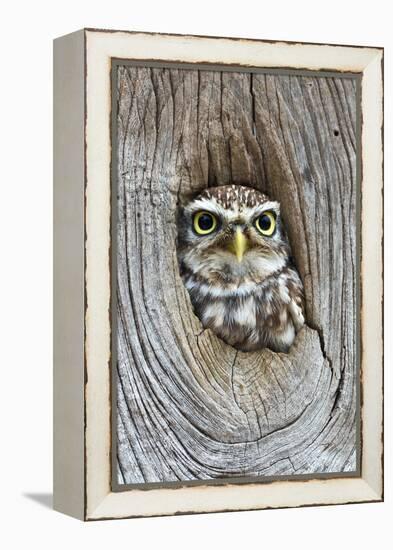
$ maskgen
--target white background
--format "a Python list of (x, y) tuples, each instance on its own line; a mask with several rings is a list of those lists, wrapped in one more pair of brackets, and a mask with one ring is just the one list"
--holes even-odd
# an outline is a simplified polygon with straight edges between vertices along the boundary
[[(98, 0), (55, 0), (51, 2), (37, 0), (2, 3), (0, 107), (1, 156), (0, 253), (1, 300), (0, 304), (1, 364), (0, 408), (1, 428), (0, 544), (2, 548), (133, 548), (209, 549), (213, 548), (342, 549), (390, 548), (393, 540), (392, 471), (391, 401), (392, 315), (391, 269), (392, 263), (390, 209), (392, 205), (391, 175), (392, 139), (392, 27), (388, 1), (375, 0), (371, 2), (333, 0), (239, 1), (235, 2), (151, 0), (137, 2), (114, 0), (105, 3)], [(386, 503), (149, 519), (82, 523), (50, 510), (52, 466), (52, 412), (51, 408), (52, 372), (51, 322), (52, 316), (52, 189), (52, 39), (83, 27), (90, 27), (306, 41), (385, 46), (386, 139), (385, 145), (386, 255), (386, 382)]]

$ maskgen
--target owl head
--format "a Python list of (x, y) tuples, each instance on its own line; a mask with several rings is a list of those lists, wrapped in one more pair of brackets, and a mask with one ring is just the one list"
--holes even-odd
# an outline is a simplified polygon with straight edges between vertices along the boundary
[(181, 208), (178, 223), (178, 252), (182, 271), (191, 273), (200, 280), (212, 286), (239, 287), (245, 283), (259, 284), (272, 274), (285, 266), (290, 254), (290, 248), (281, 219), (279, 203), (271, 199), (266, 195), (250, 187), (229, 185), (206, 189)]

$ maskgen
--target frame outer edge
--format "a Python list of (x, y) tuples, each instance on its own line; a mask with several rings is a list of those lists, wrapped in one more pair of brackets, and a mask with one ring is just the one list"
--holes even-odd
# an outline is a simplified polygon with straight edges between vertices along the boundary
[[(362, 217), (362, 250), (367, 250), (367, 259), (364, 264), (362, 258), (362, 304), (366, 305), (368, 316), (365, 323), (362, 322), (362, 340), (369, 344), (364, 353), (368, 367), (362, 374), (363, 399), (362, 424), (371, 437), (366, 441), (368, 460), (363, 460), (362, 474), (380, 502), (384, 499), (384, 371), (384, 313), (383, 309), (384, 293), (384, 230), (383, 226), (384, 212), (384, 144), (383, 140), (384, 124), (384, 82), (383, 78), (384, 58), (383, 50), (378, 50), (374, 58), (364, 70), (362, 85), (363, 95), (370, 108), (366, 111), (362, 102), (362, 198), (364, 202)], [(376, 233), (373, 221), (375, 214), (380, 221)], [(371, 404), (375, 402), (374, 413), (372, 416)], [(373, 212), (372, 217), (366, 216), (366, 212)], [(371, 238), (371, 226), (374, 230), (374, 234)], [(370, 342), (375, 346), (371, 349)], [(369, 291), (372, 287), (374, 294)]]
[(53, 243), (54, 263), (53, 319), (54, 323), (53, 390), (53, 506), (55, 510), (80, 519), (85, 520), (84, 399), (84, 231), (85, 133), (85, 77), (84, 46), (85, 32), (81, 30), (54, 40), (53, 50), (54, 60), (53, 72), (54, 160), (53, 170), (54, 186), (54, 200), (53, 205), (54, 227)]

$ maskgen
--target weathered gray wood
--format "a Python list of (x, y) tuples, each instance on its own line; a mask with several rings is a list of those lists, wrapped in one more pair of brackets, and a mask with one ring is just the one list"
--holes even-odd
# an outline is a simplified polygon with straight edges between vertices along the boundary
[[(118, 483), (130, 483), (201, 479), (236, 476), (348, 472), (356, 469), (356, 82), (352, 79), (130, 67), (118, 68), (118, 222), (117, 226), (118, 282), (117, 344), (118, 364)], [(246, 184), (262, 189), (280, 202), (298, 268), (305, 286), (308, 326), (300, 332), (288, 356), (266, 350), (256, 353), (237, 352), (200, 325), (179, 275), (176, 253), (176, 212), (179, 202), (191, 192), (231, 182)]]

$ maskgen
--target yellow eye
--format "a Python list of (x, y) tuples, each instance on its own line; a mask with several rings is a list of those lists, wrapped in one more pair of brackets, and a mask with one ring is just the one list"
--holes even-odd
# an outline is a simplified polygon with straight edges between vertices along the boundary
[(193, 226), (196, 233), (200, 235), (206, 235), (212, 233), (216, 229), (217, 225), (217, 221), (216, 217), (212, 214), (206, 211), (202, 211), (195, 214), (193, 220)]
[(272, 236), (275, 230), (276, 226), (276, 218), (274, 212), (266, 211), (258, 217), (255, 221), (255, 225), (258, 230), (262, 235), (267, 236)]

